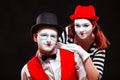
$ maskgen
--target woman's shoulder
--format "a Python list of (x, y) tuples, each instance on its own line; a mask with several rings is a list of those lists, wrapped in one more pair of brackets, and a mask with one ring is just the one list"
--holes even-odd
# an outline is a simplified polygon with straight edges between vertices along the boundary
[(93, 43), (89, 49), (88, 52), (89, 53), (92, 55), (100, 53), (105, 54), (106, 53), (106, 49), (101, 49), (97, 47), (95, 43)]

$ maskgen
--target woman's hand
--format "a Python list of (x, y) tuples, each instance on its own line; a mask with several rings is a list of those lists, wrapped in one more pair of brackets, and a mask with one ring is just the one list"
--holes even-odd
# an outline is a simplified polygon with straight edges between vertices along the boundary
[(73, 43), (69, 44), (64, 44), (60, 42), (58, 42), (57, 47), (59, 48), (66, 49), (73, 52), (78, 52), (81, 57), (82, 57), (83, 61), (84, 61), (91, 55), (86, 51), (80, 46)]

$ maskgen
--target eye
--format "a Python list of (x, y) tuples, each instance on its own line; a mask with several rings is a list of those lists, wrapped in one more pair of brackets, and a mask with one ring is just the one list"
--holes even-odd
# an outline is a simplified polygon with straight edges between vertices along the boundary
[(56, 35), (51, 35), (52, 38), (56, 38)]
[(85, 24), (82, 26), (87, 27), (89, 26), (89, 24)]
[(80, 25), (79, 24), (75, 24), (76, 27), (80, 27)]
[(45, 37), (49, 35), (46, 34), (40, 34), (40, 36)]

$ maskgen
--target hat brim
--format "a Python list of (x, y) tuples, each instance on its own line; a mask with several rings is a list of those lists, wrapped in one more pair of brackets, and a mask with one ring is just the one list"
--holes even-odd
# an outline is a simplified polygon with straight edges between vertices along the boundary
[(31, 31), (32, 35), (37, 32), (40, 27), (47, 26), (54, 27), (58, 30), (58, 34), (60, 37), (63, 31), (63, 27), (59, 25), (49, 24), (36, 24), (31, 27)]
[(84, 18), (96, 21), (100, 20), (98, 19), (100, 18), (96, 16), (92, 16), (86, 15), (85, 16), (77, 15), (74, 14), (70, 16), (70, 18), (72, 21), (76, 19), (79, 19)]

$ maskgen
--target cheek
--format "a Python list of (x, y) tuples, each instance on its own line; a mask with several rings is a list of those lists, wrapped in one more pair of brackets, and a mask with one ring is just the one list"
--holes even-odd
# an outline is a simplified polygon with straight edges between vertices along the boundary
[(90, 28), (86, 28), (86, 32), (90, 34), (91, 32), (92, 34), (92, 29), (93, 31), (92, 27), (88, 27)]
[(49, 47), (54, 48), (55, 47), (57, 43), (57, 38), (55, 41), (51, 41), (51, 46)]
[(37, 40), (38, 46), (41, 46), (39, 47), (43, 46), (43, 45), (45, 41), (46, 40), (43, 40), (38, 37)]
[(80, 28), (76, 28), (75, 26), (75, 31), (76, 33), (80, 33)]
[(86, 36), (90, 36), (92, 33), (92, 28), (90, 28), (86, 30)]
[(56, 44), (57, 43), (57, 39), (55, 39), (50, 42)]

